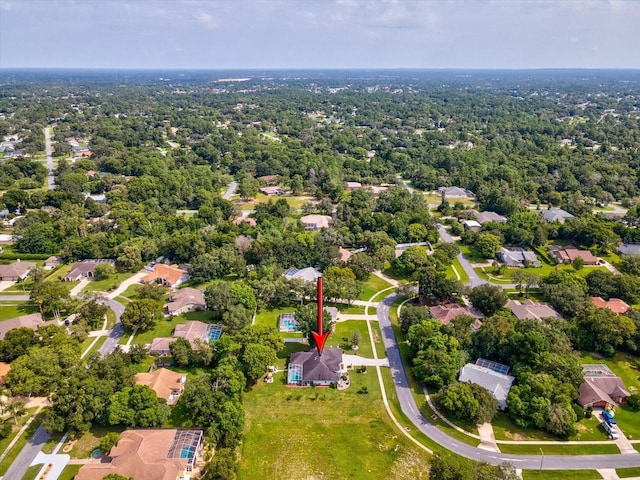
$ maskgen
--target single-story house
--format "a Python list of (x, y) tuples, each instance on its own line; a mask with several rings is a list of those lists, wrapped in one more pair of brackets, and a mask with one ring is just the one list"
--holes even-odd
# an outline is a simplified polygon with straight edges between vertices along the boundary
[(56, 256), (51, 256), (45, 260), (44, 266), (44, 270), (51, 270), (53, 269), (62, 263), (62, 261), (60, 257)]
[(533, 251), (529, 251), (519, 247), (501, 247), (496, 254), (497, 259), (508, 267), (516, 268), (533, 267), (541, 267), (542, 263)]
[(179, 396), (183, 393), (186, 380), (186, 374), (174, 372), (165, 368), (157, 368), (151, 372), (143, 373), (139, 373), (135, 375), (135, 384), (149, 386), (156, 394), (158, 398), (166, 400), (168, 405), (174, 405), (177, 403)]
[(101, 480), (109, 474), (117, 474), (127, 478), (134, 478), (138, 480), (188, 480), (193, 477), (190, 474), (202, 452), (203, 430), (163, 429), (133, 429), (122, 432), (118, 443), (111, 450), (106, 458), (97, 463), (88, 463), (82, 466), (74, 478), (78, 480)]
[(259, 192), (267, 196), (281, 195), (285, 194), (285, 190), (283, 188), (276, 186), (265, 186), (267, 187), (263, 187), (259, 188)]
[(170, 350), (169, 345), (176, 340), (176, 338), (170, 337), (155, 337), (152, 341), (148, 349), (150, 354), (154, 354), (160, 356), (170, 356)]
[(291, 386), (329, 386), (333, 383), (339, 382), (344, 370), (342, 362), (342, 352), (340, 348), (324, 348), (322, 355), (318, 355), (318, 352), (316, 348), (303, 352), (293, 352), (288, 367), (288, 377), (287, 384)]
[(459, 381), (464, 382), (473, 383), (481, 386), (488, 390), (498, 402), (498, 406), (503, 411), (506, 407), (506, 400), (510, 389), (515, 379), (515, 377), (486, 366), (482, 366), (483, 363), (503, 367), (508, 373), (508, 367), (492, 362), (480, 361), (484, 359), (478, 359), (479, 364), (474, 364), (468, 363), (460, 370)]
[(315, 282), (318, 278), (322, 276), (320, 271), (313, 267), (307, 267), (302, 269), (291, 268), (284, 272), (284, 276), (287, 280), (296, 279), (300, 279), (306, 282)]
[(187, 271), (180, 268), (177, 264), (167, 265), (159, 263), (154, 266), (153, 271), (142, 278), (141, 281), (145, 283), (155, 282), (160, 283), (168, 287), (176, 287), (188, 280), (191, 277)]
[(7, 281), (15, 281), (20, 280), (26, 278), (29, 272), (37, 264), (30, 262), (25, 262), (18, 260), (12, 264), (6, 265), (0, 265), (0, 280)]
[(57, 324), (56, 320), (47, 322), (44, 321), (40, 313), (34, 313), (16, 317), (6, 320), (0, 322), (0, 340), (4, 339), (7, 332), (13, 329), (23, 327), (29, 328), (33, 330), (37, 330), (41, 326), (52, 324)]
[(96, 266), (102, 263), (109, 263), (115, 266), (115, 260), (109, 259), (88, 259), (73, 264), (70, 270), (63, 279), (63, 281), (77, 281), (86, 278), (90, 279), (94, 278)]
[(474, 198), (475, 194), (469, 190), (454, 186), (450, 187), (446, 187), (442, 186), (437, 189), (437, 193), (445, 198), (467, 198), (469, 199)]
[(543, 320), (551, 318), (560, 319), (563, 317), (552, 307), (546, 303), (541, 303), (535, 302), (527, 298), (523, 303), (517, 300), (508, 300), (505, 306), (508, 309), (520, 320), (528, 319)]
[(610, 298), (607, 302), (601, 297), (591, 297), (591, 300), (594, 305), (599, 308), (606, 308), (619, 315), (623, 314), (629, 311), (631, 308), (627, 303), (620, 299), (616, 298)]
[(621, 254), (625, 255), (640, 254), (640, 244), (624, 244), (618, 247), (618, 252)]
[(584, 408), (591, 407), (601, 407), (616, 406), (625, 404), (630, 395), (622, 380), (611, 371), (606, 365), (592, 364), (584, 364), (582, 373), (584, 377), (584, 381), (580, 386), (578, 392), (578, 403)]
[(584, 262), (585, 265), (598, 265), (598, 260), (589, 250), (580, 250), (573, 246), (551, 246), (548, 250), (550, 256), (555, 259), (559, 263), (570, 264), (577, 258), (581, 258)]
[(545, 221), (550, 222), (555, 222), (564, 223), (568, 219), (572, 219), (576, 217), (563, 209), (557, 208), (550, 208), (542, 213), (542, 217)]
[(474, 220), (463, 220), (462, 223), (465, 228), (472, 231), (476, 232), (480, 231), (480, 230), (482, 226), (478, 221)]
[[(208, 324), (197, 320), (189, 321), (182, 324), (176, 325), (172, 337), (155, 337), (149, 347), (149, 352), (161, 356), (166, 356), (170, 354), (170, 350), (169, 345), (178, 338), (184, 338), (189, 341), (192, 347), (196, 347), (195, 341), (199, 340), (203, 342), (209, 342), (211, 333), (215, 330), (220, 334), (222, 328), (220, 325)], [(213, 338), (217, 338), (215, 335)]]
[(327, 215), (320, 215), (315, 214), (311, 215), (307, 215), (300, 218), (301, 223), (305, 226), (305, 230), (316, 231), (320, 230), (323, 228), (328, 228), (331, 222), (332, 218)]
[(256, 227), (257, 223), (255, 219), (248, 217), (240, 217), (235, 219), (234, 218), (233, 223), (236, 225), (241, 225), (242, 223), (246, 223), (250, 226), (252, 227)]
[(204, 310), (206, 307), (206, 302), (202, 291), (197, 289), (188, 287), (188, 288), (179, 289), (171, 293), (168, 303), (164, 305), (165, 312), (172, 316), (194, 311), (199, 310)]
[(503, 216), (491, 211), (487, 211), (479, 212), (475, 210), (470, 211), (474, 216), (477, 222), (483, 225), (490, 222), (503, 223), (507, 223), (507, 218)]
[(362, 188), (362, 184), (359, 182), (352, 181), (348, 181), (347, 183), (346, 181), (346, 190), (349, 191), (350, 191)]
[(463, 315), (472, 317), (476, 319), (473, 325), (473, 329), (477, 330), (481, 328), (482, 322), (478, 319), (483, 318), (479, 314), (464, 306), (454, 303), (448, 303), (450, 304), (439, 305), (429, 308), (431, 316), (441, 322), (442, 324), (447, 325), (455, 318)]

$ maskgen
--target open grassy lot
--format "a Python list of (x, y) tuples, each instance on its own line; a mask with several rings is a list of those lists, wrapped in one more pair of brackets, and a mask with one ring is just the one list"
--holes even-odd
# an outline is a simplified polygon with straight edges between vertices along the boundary
[[(499, 440), (515, 440), (534, 441), (538, 440), (549, 441), (558, 441), (558, 438), (547, 432), (533, 428), (522, 428), (518, 426), (504, 413), (498, 413), (492, 422), (496, 439)], [(572, 437), (568, 440), (597, 441), (603, 441), (607, 440), (607, 435), (594, 415), (591, 419), (581, 419), (576, 425), (578, 433), (575, 437)]]
[(615, 409), (615, 418), (621, 430), (627, 438), (634, 439), (640, 439), (640, 412), (634, 412), (627, 407), (623, 406)]
[(16, 302), (7, 302), (3, 303), (0, 303), (0, 321), (11, 319), (16, 317), (33, 313), (37, 313), (39, 310), (36, 305), (24, 304), (16, 304)]
[[(461, 283), (465, 284), (470, 280), (466, 272), (462, 267), (458, 259), (455, 258), (451, 266), (447, 268), (447, 278), (453, 278), (458, 279)], [(457, 275), (455, 274), (457, 271)]]
[(36, 464), (38, 465), (33, 465), (29, 467), (25, 473), (22, 478), (22, 480), (35, 480), (40, 470), (43, 466), (43, 464)]
[[(335, 330), (327, 339), (327, 346), (336, 347), (340, 347), (345, 354), (356, 354), (363, 357), (373, 358), (372, 349), (366, 321), (358, 320), (337, 323)], [(349, 341), (348, 340), (354, 330), (358, 330), (361, 334), (362, 338), (358, 349), (354, 351)]]
[[(323, 305), (330, 306), (338, 308), (339, 312), (344, 315), (350, 315), (348, 314), (356, 315), (365, 314), (365, 307), (363, 306), (356, 305), (336, 304), (328, 302)], [(370, 309), (369, 309), (371, 314), (371, 307)]]
[(379, 291), (392, 287), (389, 283), (379, 277), (374, 275), (370, 275), (368, 279), (365, 283), (365, 287), (363, 293), (360, 295), (359, 300), (369, 301), (371, 297)]
[(523, 470), (522, 477), (525, 480), (547, 480), (551, 479), (566, 480), (599, 480), (603, 478), (597, 471), (593, 470), (545, 470), (541, 471), (535, 470)]
[(286, 308), (277, 309), (269, 310), (260, 310), (257, 312), (254, 324), (260, 325), (270, 326), (278, 329), (279, 325), (279, 318), (281, 314), (286, 313), (291, 313), (295, 312), (295, 307), (290, 307)]
[(256, 198), (246, 201), (235, 194), (232, 198), (233, 203), (242, 210), (253, 210), (258, 203), (266, 203), (270, 200), (275, 203), (278, 199), (285, 199), (292, 210), (299, 210), (306, 203), (314, 199), (313, 197), (307, 196), (268, 196), (258, 192)]
[[(347, 390), (341, 391), (325, 388), (288, 388), (283, 384), (284, 374), (276, 374), (274, 384), (258, 384), (245, 396), (246, 426), (238, 479), (356, 478), (360, 479), (405, 478), (426, 479), (427, 454), (413, 445), (391, 425), (383, 406), (377, 376), (370, 370), (365, 374), (350, 372), (352, 384)], [(366, 386), (369, 394), (358, 394)]]

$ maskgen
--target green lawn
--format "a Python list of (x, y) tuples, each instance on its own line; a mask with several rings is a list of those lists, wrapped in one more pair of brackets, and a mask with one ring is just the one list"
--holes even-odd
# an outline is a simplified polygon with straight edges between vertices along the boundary
[[(22, 449), (33, 435), (44, 419), (45, 413), (41, 411), (19, 438), (0, 464), (0, 475), (4, 475), (9, 467), (11, 465)], [(7, 441), (6, 445), (10, 444), (10, 439), (4, 439), (3, 442)], [(4, 450), (6, 447), (0, 443), (0, 447)], [(15, 435), (8, 437), (11, 438), (15, 437)]]
[(459, 279), (461, 283), (466, 284), (469, 280), (469, 278), (466, 272), (462, 267), (458, 259), (454, 257), (454, 260), (451, 266), (447, 271), (448, 273), (450, 269), (453, 275), (454, 276), (450, 278), (457, 278), (457, 277), (453, 272), (454, 267), (457, 273), (460, 278), (461, 279)]
[(131, 285), (120, 295), (130, 300), (135, 300), (139, 299), (138, 292), (137, 294), (138, 290), (139, 284), (133, 284), (135, 285)]
[[(189, 319), (196, 320), (193, 318), (187, 318), (187, 315), (179, 315), (181, 316), (169, 317), (159, 320), (155, 327), (153, 329), (143, 332), (137, 333), (133, 339), (132, 344), (150, 344), (154, 338), (158, 338), (171, 337), (176, 325), (184, 323)], [(125, 343), (129, 336), (129, 332), (122, 337), (122, 342)], [(202, 313), (200, 312), (191, 312), (194, 313)]]
[[(372, 349), (366, 321), (359, 321), (355, 320), (336, 323), (335, 331), (327, 338), (327, 346), (342, 348), (344, 353), (349, 354), (356, 354), (363, 357), (369, 358), (373, 358)], [(362, 334), (362, 339), (360, 343), (359, 348), (355, 351), (351, 349), (351, 344), (347, 341), (354, 330), (358, 330)]]
[(516, 454), (539, 454), (541, 447), (545, 455), (586, 455), (609, 454), (618, 454), (621, 452), (613, 442), (609, 444), (560, 444), (554, 445), (500, 444), (500, 449), (503, 453)]
[(279, 328), (279, 318), (281, 314), (286, 313), (290, 313), (295, 312), (296, 307), (290, 307), (286, 308), (277, 309), (269, 310), (260, 310), (257, 312), (254, 324), (259, 325), (271, 326), (277, 329)]
[(634, 439), (640, 439), (640, 412), (634, 412), (627, 407), (622, 406), (615, 409), (615, 418), (619, 425), (621, 430), (627, 438)]
[(370, 275), (368, 280), (365, 283), (365, 287), (363, 293), (360, 295), (359, 300), (369, 301), (371, 297), (379, 291), (392, 287), (389, 283), (379, 277), (374, 275)]
[[(494, 418), (492, 423), (496, 440), (559, 440), (554, 436), (541, 430), (531, 428), (527, 429), (519, 427), (504, 413), (499, 412)], [(602, 440), (606, 440), (606, 438), (599, 438)], [(502, 451), (502, 445), (500, 447)]]
[[(284, 374), (276, 374), (274, 384), (258, 384), (244, 398), (246, 425), (238, 478), (245, 479), (355, 478), (362, 479), (397, 478), (423, 478), (428, 458), (427, 454), (413, 445), (393, 427), (384, 409), (376, 374), (371, 369), (363, 375), (351, 370), (351, 385), (345, 392), (326, 388), (288, 388), (282, 383)], [(357, 394), (365, 385), (369, 394)]]
[(33, 465), (29, 467), (25, 473), (22, 478), (22, 480), (35, 480), (40, 470), (43, 466), (43, 464), (36, 464), (38, 465)]
[(8, 446), (15, 437), (22, 426), (27, 422), (31, 415), (26, 414), (23, 416), (17, 418), (17, 426), (12, 418), (11, 420), (7, 419), (7, 421), (11, 421), (14, 423), (12, 432), (9, 435), (9, 436), (3, 439), (0, 439), (0, 452), (4, 452)]
[(330, 302), (326, 302), (325, 306), (337, 307), (340, 313), (346, 315), (350, 314), (355, 315), (365, 314), (365, 307), (356, 305), (336, 304)]
[(104, 280), (94, 280), (89, 282), (87, 286), (82, 290), (86, 291), (97, 291), (108, 292), (116, 289), (121, 283), (132, 275), (131, 273), (117, 273)]
[(58, 480), (73, 480), (82, 466), (83, 465), (67, 465), (64, 469), (60, 476), (59, 475)]
[(378, 358), (386, 358), (386, 351), (382, 337), (380, 327), (377, 321), (371, 321), (370, 323), (372, 332), (374, 339), (374, 343)]
[(640, 477), (640, 467), (634, 467), (630, 468), (622, 468), (616, 469), (616, 471), (617, 475), (621, 478)]
[(525, 480), (547, 480), (551, 479), (566, 480), (601, 480), (602, 476), (595, 470), (545, 470), (541, 471), (535, 470), (523, 470), (522, 477)]
[(24, 304), (16, 304), (16, 302), (9, 302), (5, 303), (0, 303), (0, 321), (11, 319), (16, 317), (33, 313), (37, 313), (39, 310), (36, 305)]

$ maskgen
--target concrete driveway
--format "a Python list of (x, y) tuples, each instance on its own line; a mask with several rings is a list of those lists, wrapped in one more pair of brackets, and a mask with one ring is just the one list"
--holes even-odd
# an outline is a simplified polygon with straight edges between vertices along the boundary
[(3, 291), (13, 286), (17, 282), (13, 281), (0, 281), (0, 291)]
[(369, 358), (361, 357), (357, 355), (351, 355), (343, 354), (343, 363), (347, 366), (372, 366), (372, 367), (376, 366), (389, 367), (389, 362), (387, 358), (381, 359), (373, 359)]

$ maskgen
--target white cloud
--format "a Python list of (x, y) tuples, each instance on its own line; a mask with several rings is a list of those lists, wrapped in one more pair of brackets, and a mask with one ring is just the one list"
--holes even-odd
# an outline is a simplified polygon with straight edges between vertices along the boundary
[(197, 22), (209, 29), (214, 29), (219, 27), (219, 22), (215, 19), (209, 14), (205, 12), (200, 12), (194, 16)]

